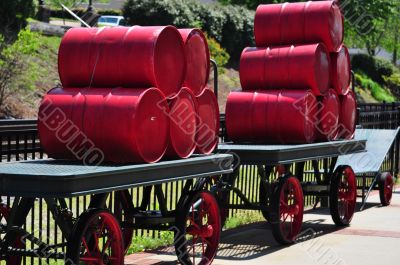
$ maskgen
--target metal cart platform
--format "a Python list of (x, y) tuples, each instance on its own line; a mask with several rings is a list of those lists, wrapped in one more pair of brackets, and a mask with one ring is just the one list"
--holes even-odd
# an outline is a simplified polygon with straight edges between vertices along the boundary
[[(175, 232), (176, 252), (181, 261), (191, 264), (187, 235), (200, 238), (201, 252), (201, 259), (213, 259), (217, 250), (221, 226), (219, 220), (219, 209), (217, 201), (211, 193), (202, 188), (209, 178), (232, 172), (233, 157), (227, 153), (194, 157), (187, 159), (160, 162), (155, 164), (87, 166), (77, 162), (54, 160), (43, 160), (16, 162), (0, 164), (0, 195), (14, 196), (11, 209), (4, 204), (0, 204), (0, 232), (4, 235), (0, 242), (0, 260), (5, 260), (11, 265), (21, 264), (22, 256), (52, 259), (64, 259), (66, 264), (81, 264), (80, 262), (95, 264), (105, 264), (112, 259), (112, 264), (123, 264), (124, 254), (132, 241), (133, 230), (138, 228), (171, 231)], [(23, 225), (35, 202), (35, 198), (43, 198), (61, 231), (67, 242), (49, 245), (25, 230)], [(161, 184), (178, 180), (186, 180), (181, 197), (177, 202), (176, 211), (168, 211)], [(65, 198), (79, 195), (92, 195), (88, 207), (79, 217), (74, 216), (67, 206)], [(134, 205), (129, 188), (145, 185), (143, 199), (140, 205)], [(150, 194), (154, 187), (160, 211), (147, 211), (150, 200)], [(112, 207), (106, 203), (111, 191), (116, 193)], [(35, 248), (27, 250), (25, 241), (34, 242)], [(61, 251), (66, 247), (66, 252)]]
[[(235, 171), (221, 178), (216, 185), (221, 207), (223, 213), (230, 209), (260, 210), (264, 216), (271, 224), (274, 237), (280, 244), (289, 244), (294, 242), (301, 229), (304, 205), (304, 195), (312, 195), (329, 197), (330, 210), (334, 222), (339, 226), (344, 226), (350, 223), (354, 212), (356, 201), (356, 177), (350, 166), (343, 164), (336, 166), (338, 157), (343, 155), (360, 153), (365, 152), (366, 144), (366, 139), (358, 139), (354, 140), (348, 140), (299, 145), (256, 145), (223, 143), (218, 146), (219, 151), (232, 154), (235, 158)], [(239, 164), (257, 165), (257, 172), (260, 178), (259, 195), (259, 202), (255, 203), (250, 201), (239, 188), (235, 187), (235, 182), (238, 176), (245, 173), (240, 170)], [(313, 183), (303, 181), (304, 169), (306, 161), (312, 161), (314, 171), (317, 181)], [(229, 199), (231, 191), (240, 198), (241, 203), (229, 204)], [(320, 172), (319, 159), (324, 159), (325, 172)], [(277, 176), (274, 180), (270, 179), (274, 168)]]

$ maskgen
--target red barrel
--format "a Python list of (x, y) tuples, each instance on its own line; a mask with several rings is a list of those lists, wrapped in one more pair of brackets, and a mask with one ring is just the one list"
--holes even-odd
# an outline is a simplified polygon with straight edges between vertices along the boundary
[(200, 95), (196, 97), (197, 107), (198, 120), (196, 134), (196, 152), (203, 154), (211, 154), (216, 147), (218, 143), (219, 131), (219, 111), (218, 102), (214, 93), (210, 90), (207, 87)]
[(268, 48), (258, 48), (248, 47), (242, 53), (240, 63), (240, 79), (243, 90), (281, 89), (283, 87), (287, 89), (306, 89), (311, 88), (315, 95), (319, 95), (323, 94), (328, 90), (330, 82), (330, 77), (329, 73), (330, 67), (330, 60), (328, 52), (323, 44), (314, 44), (310, 45), (305, 45), (287, 46)]
[(60, 44), (58, 54), (58, 70), (61, 82), (64, 87), (82, 87), (90, 85), (95, 63), (96, 54), (98, 54), (98, 49), (95, 48), (94, 40), (97, 33), (100, 29), (96, 28), (72, 28), (66, 32)]
[(60, 45), (59, 52), (59, 72), (61, 81), (64, 87), (83, 87), (87, 86), (98, 87), (116, 87), (120, 86), (127, 87), (158, 87), (166, 96), (172, 96), (178, 92), (184, 80), (186, 69), (186, 62), (183, 41), (177, 29), (171, 26), (145, 27), (135, 26), (130, 28), (124, 27), (93, 29), (70, 29), (65, 35)]
[(52, 101), (51, 108), (63, 110), (67, 119), (79, 123), (78, 119), (73, 117), (80, 116), (81, 125), (75, 135), (66, 141), (61, 141), (59, 129), (47, 129), (43, 119), (39, 119), (39, 132), (43, 147), (50, 157), (59, 158), (71, 158), (85, 161), (93, 159), (93, 152), (104, 161), (123, 163), (155, 162), (162, 158), (167, 148), (169, 136), (169, 121), (168, 116), (169, 108), (164, 96), (158, 89), (133, 89), (127, 88), (105, 89), (92, 88), (88, 89), (66, 89), (52, 90), (45, 97), (39, 111), (39, 117), (45, 116), (48, 99)]
[(169, 146), (165, 155), (170, 158), (186, 158), (192, 155), (196, 147), (195, 137), (196, 133), (197, 118), (195, 101), (195, 97), (189, 88), (182, 88), (178, 94), (169, 101), (170, 113), (169, 111), (170, 123), (169, 137), (170, 136)]
[(347, 94), (340, 96), (340, 105), (339, 128), (339, 132), (338, 137), (342, 139), (353, 139), (355, 134), (356, 122), (357, 108), (356, 97), (353, 91), (349, 90)]
[(327, 47), (330, 52), (337, 52), (343, 42), (344, 30), (344, 23), (342, 14), (338, 5), (333, 1), (307, 1), (309, 2), (295, 3), (274, 4), (264, 5), (259, 5), (256, 11), (254, 26), (254, 33), (257, 47), (264, 47), (274, 45), (282, 45), (296, 43), (314, 43), (323, 42)]
[(209, 76), (210, 68), (210, 55), (207, 41), (202, 31), (198, 29), (178, 29), (181, 35), (185, 44), (185, 50), (187, 67), (185, 80), (184, 85), (193, 91), (196, 97), (201, 93), (207, 84)]
[(39, 107), (38, 120), (38, 129), (41, 145), (49, 156), (53, 158), (76, 159), (81, 160), (86, 155), (86, 150), (84, 150), (80, 147), (74, 148), (75, 144), (74, 140), (79, 133), (83, 131), (82, 125), (83, 125), (82, 115), (85, 99), (80, 89), (70, 89), (54, 88), (45, 95)]
[(339, 95), (343, 95), (347, 93), (350, 86), (351, 80), (351, 64), (349, 52), (346, 46), (343, 45), (339, 51), (340, 52), (331, 53), (331, 75), (332, 87), (336, 90)]
[(338, 127), (340, 111), (340, 104), (338, 96), (335, 90), (329, 89), (328, 93), (319, 100), (318, 104), (319, 106), (317, 118), (318, 118), (317, 135), (317, 141), (329, 141), (336, 140), (338, 133)]
[(310, 143), (314, 141), (316, 136), (315, 131), (315, 119), (317, 112), (317, 101), (311, 90), (272, 90), (270, 91), (259, 91), (231, 92), (227, 99), (226, 112), (226, 126), (228, 135), (230, 139), (237, 143), (286, 144), (295, 144)]

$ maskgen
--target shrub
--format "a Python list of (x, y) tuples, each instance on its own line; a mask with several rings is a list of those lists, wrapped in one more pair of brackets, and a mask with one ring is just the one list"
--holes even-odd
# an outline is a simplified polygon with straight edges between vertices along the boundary
[(207, 36), (206, 36), (210, 52), (210, 54), (211, 58), (215, 60), (217, 64), (220, 68), (224, 66), (228, 63), (230, 57), (229, 55), (220, 45), (216, 40)]
[(207, 34), (221, 44), (231, 56), (233, 60), (237, 61), (240, 57), (242, 50), (247, 46), (254, 45), (253, 32), (253, 24), (254, 12), (239, 6), (205, 5), (192, 0), (127, 0), (123, 8), (123, 13), (129, 25), (174, 25), (181, 28), (188, 27), (196, 27), (200, 26)]
[(18, 77), (28, 66), (24, 61), (24, 56), (28, 56), (35, 52), (39, 48), (38, 37), (37, 33), (30, 32), (29, 30), (21, 30), (18, 35), (17, 40), (11, 45), (7, 43), (2, 35), (0, 35), (0, 107), (4, 101), (12, 92), (10, 88), (12, 83), (15, 82)]
[(352, 66), (353, 70), (357, 72), (361, 72), (368, 76), (374, 81), (382, 85), (385, 84), (384, 78), (392, 75), (394, 71), (394, 66), (388, 61), (378, 58), (373, 57), (365, 54), (359, 54), (352, 56)]

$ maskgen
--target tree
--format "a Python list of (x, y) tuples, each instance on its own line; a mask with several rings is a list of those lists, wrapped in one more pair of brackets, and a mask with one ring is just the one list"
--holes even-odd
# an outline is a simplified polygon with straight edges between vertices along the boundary
[(344, 0), (339, 3), (344, 14), (346, 23), (346, 42), (352, 46), (363, 48), (366, 48), (369, 55), (374, 56), (383, 44), (385, 35), (390, 19), (393, 15), (395, 5), (392, 0)]
[(15, 40), (20, 30), (26, 27), (27, 23), (27, 18), (33, 15), (34, 11), (34, 5), (33, 0), (2, 0), (0, 3), (1, 16), (0, 17), (0, 34), (4, 36), (5, 41), (9, 42)]
[(391, 52), (392, 52), (392, 62), (395, 66), (399, 58), (400, 42), (400, 35), (399, 31), (400, 19), (400, 5), (399, 5), (394, 9), (394, 13), (390, 18), (388, 22), (388, 25), (385, 31), (385, 37), (384, 35), (383, 45), (385, 49)]

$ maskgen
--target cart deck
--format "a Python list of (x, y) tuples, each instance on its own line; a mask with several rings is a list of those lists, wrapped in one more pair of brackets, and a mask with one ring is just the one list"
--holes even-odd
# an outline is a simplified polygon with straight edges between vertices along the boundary
[(399, 132), (399, 128), (395, 130), (373, 129), (357, 129), (356, 132), (355, 139), (367, 139), (366, 148), (366, 152), (362, 153), (347, 155), (343, 155), (339, 156), (337, 164), (346, 164), (352, 167), (354, 172), (358, 174), (376, 173), (380, 171), (381, 166), (385, 158), (396, 138)]
[(355, 140), (336, 141), (310, 144), (292, 145), (256, 145), (236, 144), (226, 143), (218, 145), (218, 149), (227, 153), (233, 153), (240, 159), (240, 163), (251, 164), (260, 164), (269, 165), (286, 164), (310, 160), (323, 159), (321, 158), (336, 157), (345, 154), (351, 154), (365, 151), (366, 144), (366, 140), (359, 139)]
[(223, 174), (232, 172), (231, 164), (233, 159), (231, 155), (221, 154), (201, 156), (181, 160), (165, 161), (153, 164), (119, 165), (111, 165), (89, 166), (76, 162), (51, 159), (5, 163), (0, 165), (0, 194), (10, 196), (53, 198), (71, 197), (81, 195), (95, 194), (126, 189), (139, 186), (155, 185), (171, 181), (197, 178)]

